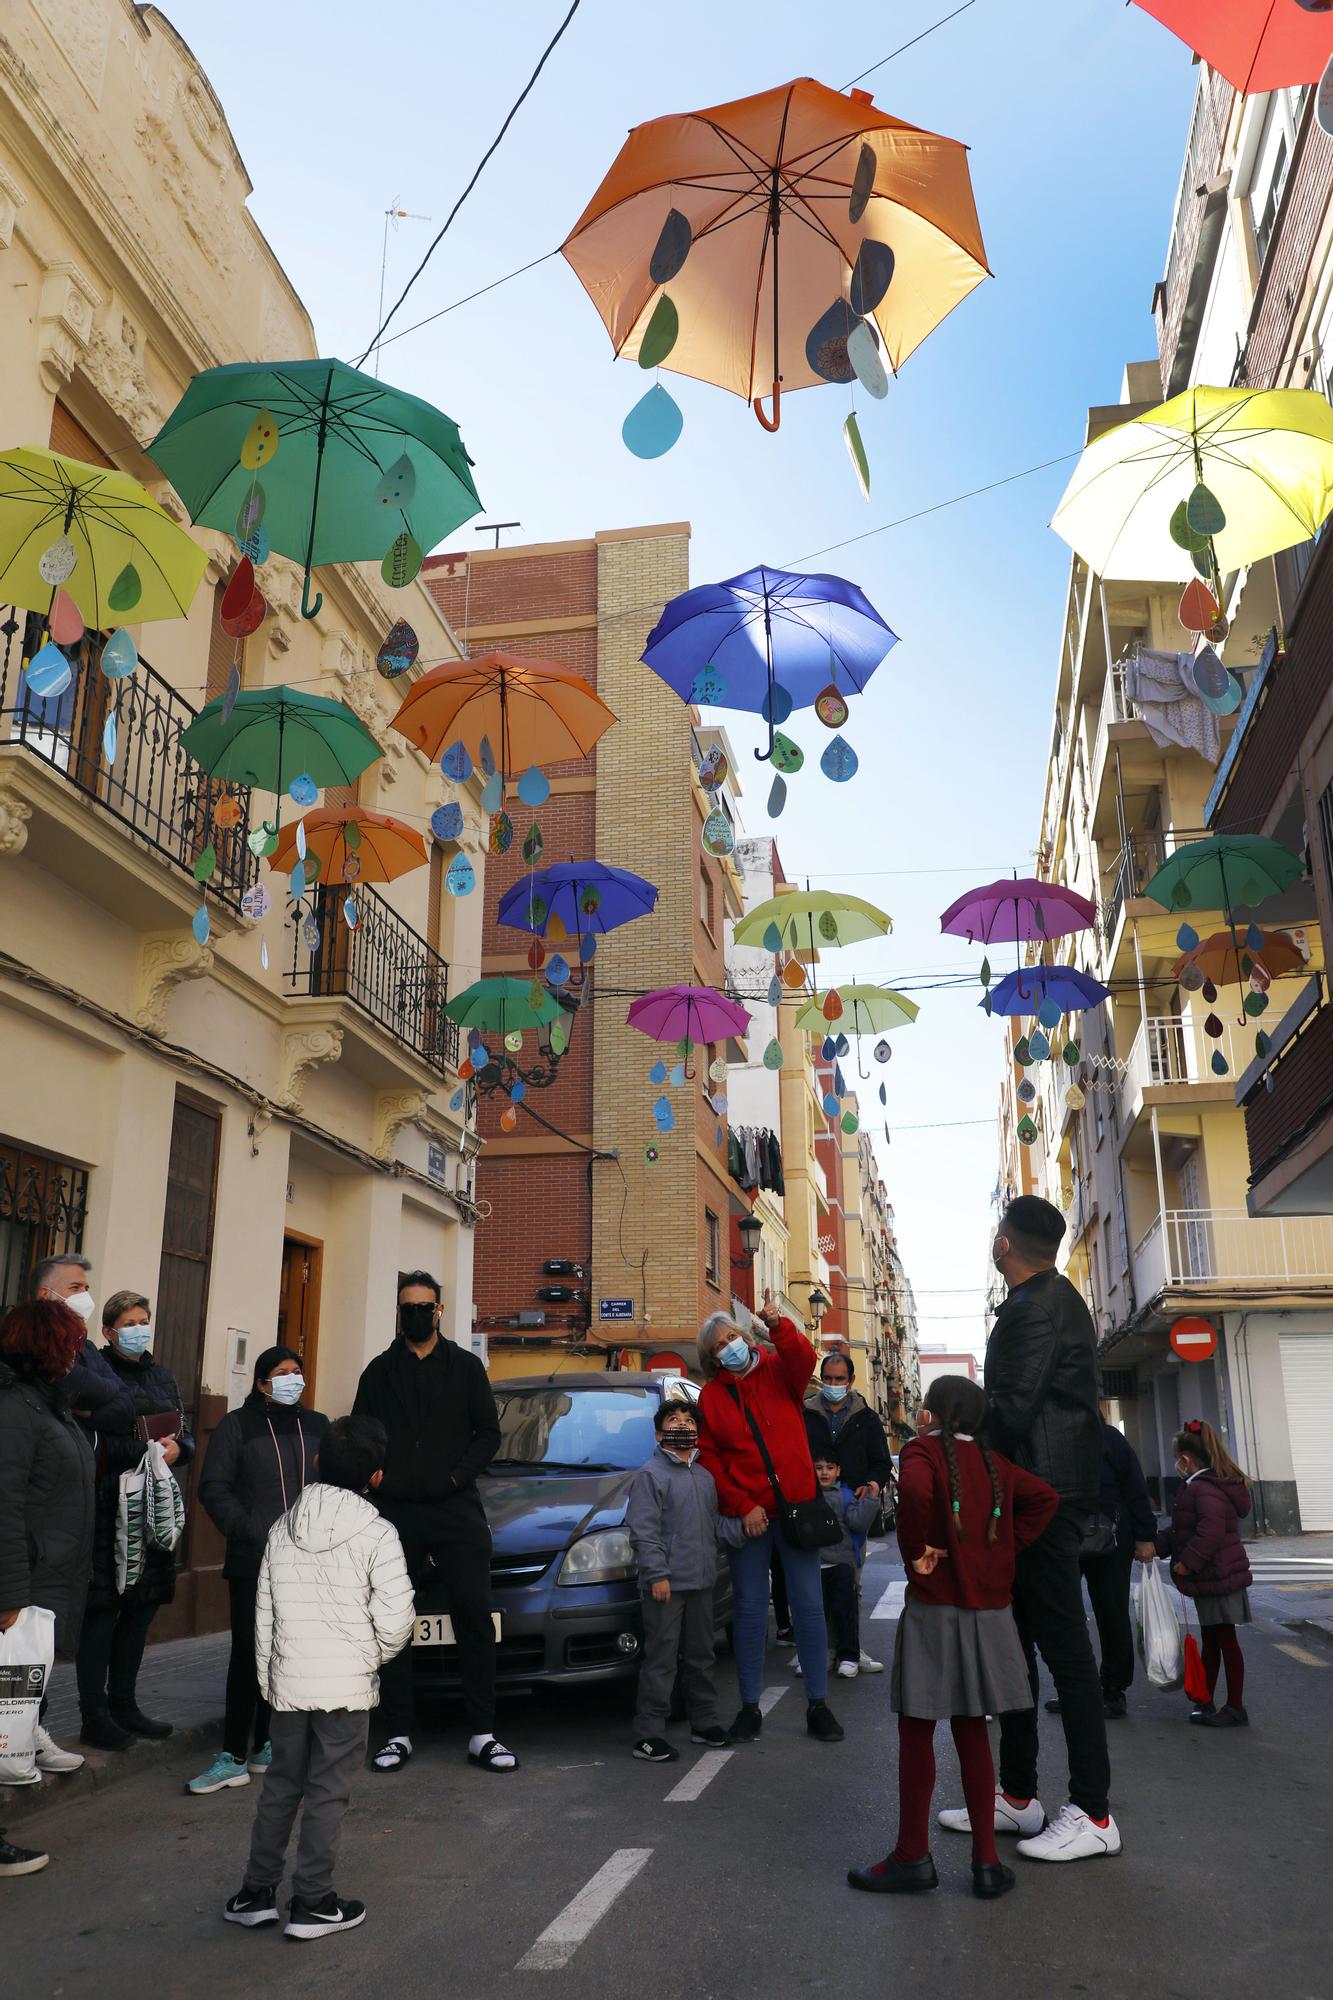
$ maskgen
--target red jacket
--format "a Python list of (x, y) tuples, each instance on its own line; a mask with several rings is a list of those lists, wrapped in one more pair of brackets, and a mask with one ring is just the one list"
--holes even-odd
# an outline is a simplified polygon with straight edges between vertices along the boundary
[[(1044, 1481), (991, 1450), (991, 1457), (1001, 1483), (1001, 1511), (995, 1543), (986, 1539), (995, 1503), (991, 1481), (979, 1446), (969, 1439), (955, 1441), (960, 1483), (960, 1511), (953, 1514), (944, 1448), (934, 1436), (910, 1441), (901, 1453), (896, 1523), (898, 1544), (907, 1572), (909, 1594), (922, 1602), (974, 1609), (1002, 1609), (1010, 1605), (1017, 1553), (1037, 1540), (1058, 1508), (1060, 1495)], [(930, 1575), (919, 1575), (910, 1567), (927, 1546), (948, 1551)]]
[[(1251, 1497), (1244, 1479), (1222, 1479), (1209, 1468), (1182, 1484), (1174, 1497), (1171, 1527), (1159, 1532), (1156, 1542), (1158, 1554), (1171, 1557), (1173, 1581), (1187, 1597), (1216, 1597), (1250, 1586), (1253, 1579), (1246, 1551), (1239, 1533), (1239, 1521), (1251, 1512)], [(1180, 1563), (1187, 1574), (1176, 1576), (1174, 1565)]]
[(724, 1369), (706, 1383), (700, 1395), (700, 1459), (716, 1483), (720, 1514), (739, 1518), (759, 1504), (776, 1520), (780, 1507), (744, 1412), (750, 1412), (762, 1434), (786, 1501), (802, 1501), (814, 1497), (816, 1484), (803, 1411), (803, 1397), (816, 1363), (815, 1349), (791, 1321), (781, 1318), (772, 1330), (773, 1351), (761, 1350), (755, 1367), (740, 1380)]

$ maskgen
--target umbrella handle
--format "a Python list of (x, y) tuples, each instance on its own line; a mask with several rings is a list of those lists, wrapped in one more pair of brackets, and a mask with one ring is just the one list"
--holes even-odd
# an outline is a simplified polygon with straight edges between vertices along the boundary
[(781, 420), (780, 411), (781, 388), (780, 379), (775, 379), (772, 384), (772, 397), (773, 415), (771, 419), (765, 414), (762, 397), (756, 397), (753, 401), (753, 410), (761, 426), (769, 433), (775, 433), (779, 429)]
[(324, 601), (323, 592), (317, 592), (312, 604), (310, 600), (311, 574), (308, 567), (305, 572), (301, 606), (301, 614), (304, 619), (311, 620), (318, 616)]

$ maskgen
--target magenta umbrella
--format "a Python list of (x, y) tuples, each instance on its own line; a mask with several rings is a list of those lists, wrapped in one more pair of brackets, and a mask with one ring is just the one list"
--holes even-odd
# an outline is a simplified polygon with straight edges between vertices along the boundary
[(1095, 903), (1070, 889), (1033, 878), (1002, 879), (966, 892), (941, 915), (941, 931), (964, 937), (970, 942), (1032, 942), (1061, 936), (1091, 928), (1096, 920)]
[(751, 1020), (750, 1012), (734, 1000), (709, 988), (683, 984), (647, 993), (630, 1003), (626, 1022), (655, 1041), (709, 1043), (744, 1034)]

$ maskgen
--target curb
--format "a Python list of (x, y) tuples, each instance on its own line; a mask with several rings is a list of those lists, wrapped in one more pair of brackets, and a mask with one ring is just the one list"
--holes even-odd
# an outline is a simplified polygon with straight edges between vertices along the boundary
[(223, 1717), (177, 1727), (169, 1739), (138, 1739), (130, 1750), (117, 1753), (85, 1751), (85, 1763), (79, 1770), (66, 1774), (44, 1774), (41, 1784), (23, 1787), (0, 1786), (0, 1827), (10, 1830), (42, 1815), (57, 1814), (111, 1786), (156, 1770), (178, 1751), (215, 1747), (220, 1739)]
[(1296, 1621), (1292, 1628), (1301, 1632), (1318, 1641), (1327, 1647), (1333, 1648), (1333, 1618), (1325, 1617), (1307, 1617)]

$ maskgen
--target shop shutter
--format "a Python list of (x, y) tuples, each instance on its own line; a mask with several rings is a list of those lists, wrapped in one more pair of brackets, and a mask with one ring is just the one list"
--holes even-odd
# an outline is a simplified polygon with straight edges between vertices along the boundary
[(53, 406), (50, 435), (50, 450), (86, 463), (114, 469), (114, 463), (61, 401), (57, 400)]
[(1333, 1529), (1333, 1462), (1328, 1443), (1333, 1431), (1333, 1334), (1283, 1334), (1280, 1338), (1280, 1352), (1295, 1481), (1303, 1531)]

